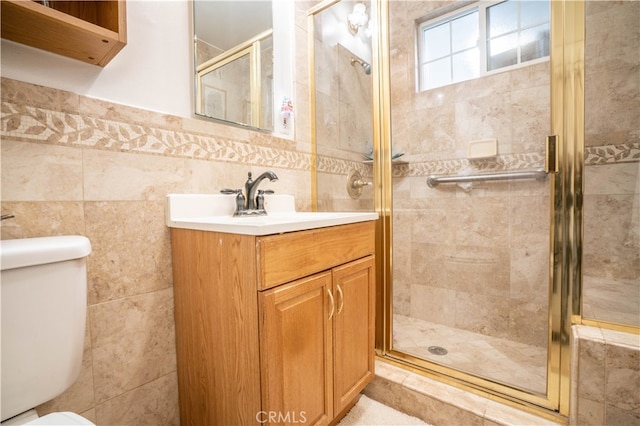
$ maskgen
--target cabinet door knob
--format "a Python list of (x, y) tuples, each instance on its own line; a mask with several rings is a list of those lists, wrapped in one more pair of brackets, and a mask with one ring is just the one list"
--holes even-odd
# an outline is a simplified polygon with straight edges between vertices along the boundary
[(342, 311), (344, 304), (344, 295), (340, 285), (337, 285), (337, 290), (340, 297), (340, 303), (337, 312), (337, 314), (340, 314)]
[(329, 296), (331, 304), (331, 309), (328, 320), (329, 319), (330, 320), (333, 316), (335, 308), (335, 304), (333, 295), (330, 289), (327, 289), (327, 292)]

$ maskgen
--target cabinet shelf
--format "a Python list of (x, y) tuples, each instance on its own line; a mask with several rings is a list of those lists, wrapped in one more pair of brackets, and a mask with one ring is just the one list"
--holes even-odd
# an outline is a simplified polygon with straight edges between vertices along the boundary
[(1, 0), (1, 32), (2, 38), (95, 65), (104, 66), (126, 45), (126, 4), (124, 0), (88, 1), (56, 1), (50, 3), (56, 8), (46, 7), (31, 0)]

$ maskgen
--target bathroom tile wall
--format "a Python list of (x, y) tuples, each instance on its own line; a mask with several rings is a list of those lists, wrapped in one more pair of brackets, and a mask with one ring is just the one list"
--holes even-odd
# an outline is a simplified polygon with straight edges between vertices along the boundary
[[(640, 326), (640, 220), (638, 216), (640, 201), (640, 47), (640, 3), (634, 1), (606, 2), (588, 1), (586, 5), (585, 90), (585, 150), (583, 287), (582, 314), (584, 319)], [(572, 386), (570, 410), (570, 425), (640, 425), (640, 335), (579, 325), (572, 328)]]
[(639, 335), (585, 326), (575, 326), (571, 329), (574, 348), (572, 358), (572, 394), (570, 424), (583, 426), (610, 425), (640, 425), (640, 358), (640, 339)]
[(587, 318), (640, 326), (640, 219), (637, 212), (640, 202), (640, 28), (637, 24), (640, 20), (640, 3), (635, 1), (608, 3), (590, 1), (586, 3), (585, 66), (585, 153), (584, 238), (584, 278), (583, 315)]
[[(462, 173), (542, 168), (544, 161), (544, 142), (549, 130), (549, 63), (545, 62), (423, 92), (415, 92), (415, 21), (441, 8), (452, 8), (451, 2), (431, 2), (401, 1), (390, 3), (391, 81), (392, 137), (395, 151), (404, 151), (406, 164), (394, 165), (394, 243), (394, 312), (449, 326), (538, 346), (545, 346), (547, 338), (549, 205), (548, 200), (548, 184), (535, 181), (494, 182), (474, 184), (470, 192), (455, 185), (444, 185), (432, 189), (427, 186), (426, 179), (430, 174), (443, 175)], [(471, 161), (466, 158), (467, 142), (494, 137), (498, 140), (498, 156), (489, 160)]]

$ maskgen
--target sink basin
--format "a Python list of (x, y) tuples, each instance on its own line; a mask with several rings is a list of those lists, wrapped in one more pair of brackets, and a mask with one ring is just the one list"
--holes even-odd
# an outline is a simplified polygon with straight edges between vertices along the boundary
[(235, 205), (235, 195), (217, 194), (168, 194), (167, 199), (167, 227), (252, 235), (265, 235), (296, 231), (374, 220), (378, 219), (378, 214), (373, 212), (295, 212), (294, 196), (281, 194), (265, 195), (265, 208), (268, 212), (268, 216), (246, 216), (234, 217)]

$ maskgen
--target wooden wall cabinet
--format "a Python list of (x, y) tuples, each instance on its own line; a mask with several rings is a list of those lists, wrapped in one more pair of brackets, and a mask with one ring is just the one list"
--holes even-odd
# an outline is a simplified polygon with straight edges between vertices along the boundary
[(30, 0), (1, 0), (1, 34), (3, 38), (68, 57), (99, 66), (105, 66), (127, 44), (126, 25), (126, 0), (49, 1), (50, 8)]
[(345, 414), (374, 374), (374, 221), (261, 237), (172, 228), (175, 307), (181, 425), (281, 424), (328, 424)]

